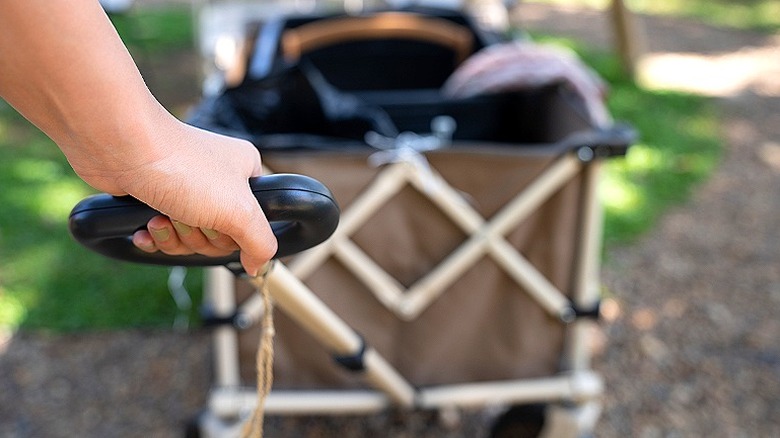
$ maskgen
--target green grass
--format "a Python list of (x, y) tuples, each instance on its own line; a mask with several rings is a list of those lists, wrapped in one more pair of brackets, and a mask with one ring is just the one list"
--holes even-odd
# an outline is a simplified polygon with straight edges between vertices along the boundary
[(704, 181), (714, 171), (721, 157), (722, 147), (718, 116), (709, 98), (680, 92), (652, 90), (640, 87), (626, 75), (616, 56), (592, 50), (570, 39), (541, 35), (533, 35), (537, 42), (563, 46), (573, 50), (609, 84), (608, 104), (610, 111), (617, 120), (629, 122), (638, 131), (639, 139), (630, 149), (626, 157), (607, 160), (600, 190), (605, 209), (605, 241), (607, 245), (630, 243), (649, 230), (661, 215), (671, 206), (686, 201), (698, 183)]
[(642, 0), (633, 0), (628, 3), (637, 10), (645, 13), (684, 16), (692, 18), (699, 18), (712, 24), (737, 28), (775, 32), (780, 31), (780, 3), (776, 0), (669, 0), (662, 1)]
[(614, 117), (630, 122), (639, 133), (639, 140), (629, 151), (626, 157), (608, 161), (600, 190), (605, 207), (605, 237), (607, 244), (627, 243), (646, 232), (667, 209), (688, 199), (693, 189), (713, 172), (721, 158), (722, 146), (718, 116), (709, 99), (684, 93), (643, 89), (624, 76), (616, 58), (582, 52), (582, 56), (590, 61), (610, 83), (609, 107)]
[[(69, 330), (134, 326), (171, 326), (177, 311), (167, 290), (167, 270), (110, 261), (86, 250), (72, 241), (67, 230), (67, 216), (75, 203), (94, 191), (76, 176), (59, 150), (50, 140), (0, 101), (0, 199), (0, 319), (0, 326), (22, 327), (34, 329)], [(199, 295), (199, 273), (194, 272), (190, 290)]]
[[(64, 331), (142, 326), (170, 327), (177, 313), (166, 284), (168, 269), (135, 265), (108, 260), (77, 245), (67, 233), (67, 215), (74, 204), (93, 191), (75, 175), (55, 145), (0, 100), (0, 257), (0, 325), (32, 330)], [(638, 129), (642, 140), (630, 150), (627, 158), (609, 160), (602, 188), (606, 203), (606, 236), (608, 243), (629, 243), (652, 227), (658, 217), (672, 205), (685, 201), (694, 187), (711, 173), (719, 158), (718, 119), (706, 99), (695, 96), (641, 89), (623, 75), (616, 59), (602, 53), (592, 52), (571, 42), (547, 37), (545, 41), (565, 44), (575, 49), (611, 83), (610, 107), (616, 118), (629, 121)], [(151, 52), (163, 57), (167, 50), (178, 50), (189, 32), (160, 31), (155, 35), (167, 35), (167, 49)], [(199, 302), (201, 289), (200, 270), (193, 270), (187, 283), (195, 303)], [(126, 41), (135, 42), (140, 40), (122, 34)], [(180, 26), (191, 26), (191, 22), (182, 18)], [(180, 11), (181, 16), (189, 17), (189, 13)]]
[[(170, 327), (177, 315), (177, 310), (167, 288), (167, 269), (120, 263), (103, 258), (77, 245), (70, 237), (67, 230), (67, 217), (74, 204), (94, 191), (77, 177), (57, 147), (43, 134), (0, 100), (0, 222), (0, 326), (65, 331), (140, 326)], [(191, 48), (193, 43), (193, 28), (189, 8), (166, 7), (150, 9), (134, 9), (129, 14), (111, 17), (126, 44), (132, 49), (141, 50), (147, 56), (165, 57), (169, 52)], [(196, 303), (200, 296), (201, 270), (191, 270), (187, 283)]]
[(109, 16), (126, 45), (131, 49), (143, 50), (148, 55), (162, 55), (166, 52), (191, 48), (195, 40), (193, 17), (189, 7), (171, 5), (151, 8), (133, 8), (129, 12)]
[[(780, 32), (780, 1), (776, 0), (626, 0), (626, 4), (634, 11), (649, 14), (668, 15), (698, 19), (714, 25), (770, 32)], [(610, 0), (525, 0), (530, 3), (542, 3), (583, 6), (601, 9), (609, 6)]]

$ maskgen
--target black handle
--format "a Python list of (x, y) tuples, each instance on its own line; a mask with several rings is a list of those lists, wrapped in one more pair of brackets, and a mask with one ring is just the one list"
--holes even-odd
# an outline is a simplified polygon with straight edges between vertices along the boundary
[[(259, 204), (271, 225), (278, 242), (278, 249), (274, 258), (288, 256), (315, 246), (328, 238), (335, 230), (338, 223), (340, 210), (329, 190), (317, 180), (302, 175), (286, 174), (274, 174), (249, 179), (250, 186)], [(161, 252), (149, 253), (140, 250), (132, 244), (132, 235), (138, 230), (144, 228), (149, 220), (160, 213), (130, 196), (116, 197), (106, 194), (98, 194), (85, 199), (76, 205), (70, 214), (69, 227), (74, 238), (83, 245), (103, 255), (121, 260), (149, 264), (177, 266), (209, 266), (226, 265), (239, 261), (239, 251), (224, 257), (209, 257), (201, 255), (171, 256)]]

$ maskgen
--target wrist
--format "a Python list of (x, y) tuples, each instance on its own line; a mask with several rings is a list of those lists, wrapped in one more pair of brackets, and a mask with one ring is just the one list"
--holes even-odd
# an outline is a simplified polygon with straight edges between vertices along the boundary
[(140, 169), (153, 168), (155, 163), (160, 161), (172, 153), (168, 150), (181, 135), (182, 123), (165, 110), (150, 94), (147, 101), (134, 105), (120, 105), (97, 116), (100, 120), (81, 125), (78, 130), (67, 136), (67, 140), (60, 146), (74, 169), (82, 179), (99, 190), (114, 194), (125, 194), (128, 181), (135, 177)]

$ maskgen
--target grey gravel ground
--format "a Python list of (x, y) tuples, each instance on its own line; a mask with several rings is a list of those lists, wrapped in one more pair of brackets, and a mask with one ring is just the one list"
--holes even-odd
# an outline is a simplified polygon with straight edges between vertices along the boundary
[[(713, 59), (735, 59), (760, 66), (762, 55), (771, 60), (766, 72), (742, 75), (712, 69), (707, 75), (732, 75), (732, 82), (743, 81), (742, 86), (715, 86), (715, 99), (723, 118), (722, 131), (727, 147), (720, 167), (709, 181), (698, 189), (690, 202), (669, 212), (652, 232), (630, 247), (611, 249), (603, 274), (604, 284), (615, 294), (620, 316), (605, 326), (609, 346), (595, 366), (607, 379), (606, 409), (596, 435), (604, 437), (640, 436), (645, 437), (780, 437), (780, 320), (776, 317), (780, 306), (780, 75), (780, 39), (759, 34), (722, 29), (679, 19), (644, 18), (648, 53), (706, 54)], [(526, 27), (575, 36), (598, 45), (608, 45), (609, 39), (592, 31), (606, 28), (603, 15), (581, 11), (526, 5), (520, 12)], [(700, 83), (709, 80), (706, 76), (698, 78)]]
[[(776, 316), (780, 307), (780, 119), (780, 76), (761, 78), (761, 89), (747, 87), (734, 96), (718, 98), (727, 148), (721, 167), (687, 204), (672, 209), (649, 234), (632, 246), (610, 250), (603, 274), (604, 285), (615, 295), (612, 318), (602, 325), (608, 341), (605, 352), (597, 358), (596, 367), (606, 378), (605, 410), (596, 432), (599, 437), (780, 437), (780, 321)], [(0, 437), (180, 437), (184, 421), (203, 407), (210, 380), (211, 351), (206, 333), (176, 334), (171, 332), (133, 330), (120, 332), (59, 335), (28, 333), (0, 336)], [(409, 416), (390, 414), (368, 418), (310, 419), (292, 421), (269, 418), (267, 436), (319, 436), (474, 437), (489, 419), (483, 415), (468, 416), (459, 429), (445, 429), (431, 425), (433, 418), (424, 414)], [(752, 54), (754, 48), (768, 49), (780, 63), (780, 43), (776, 38), (710, 27), (684, 20), (647, 18), (645, 22), (651, 51)], [(519, 14), (525, 27), (577, 36), (602, 45), (608, 42), (600, 31), (607, 28), (600, 13), (524, 4)]]

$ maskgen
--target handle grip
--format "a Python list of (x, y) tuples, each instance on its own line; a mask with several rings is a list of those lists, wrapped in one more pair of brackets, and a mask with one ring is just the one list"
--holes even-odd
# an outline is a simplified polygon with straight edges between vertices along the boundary
[[(302, 175), (286, 174), (274, 174), (249, 179), (250, 187), (271, 226), (278, 241), (278, 249), (274, 258), (288, 256), (310, 248), (326, 240), (336, 229), (341, 211), (329, 190), (317, 180)], [(84, 199), (75, 206), (69, 217), (69, 229), (74, 238), (84, 246), (105, 256), (126, 261), (148, 264), (176, 266), (208, 266), (227, 265), (239, 261), (239, 250), (225, 257), (210, 257), (202, 255), (171, 256), (161, 252), (147, 253), (132, 245), (132, 235), (138, 230), (144, 228), (149, 220), (160, 213), (143, 203), (129, 196), (116, 197), (106, 194), (99, 194)]]

